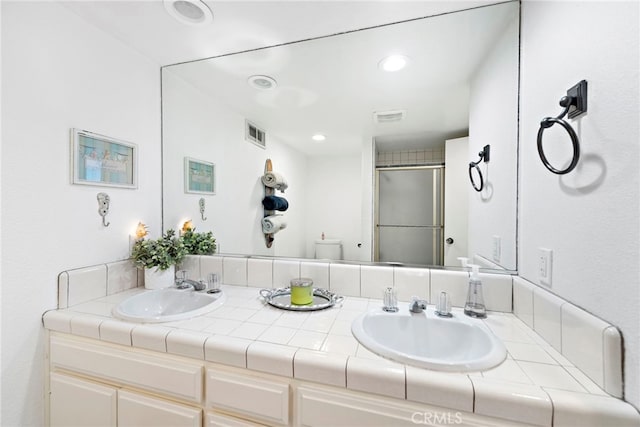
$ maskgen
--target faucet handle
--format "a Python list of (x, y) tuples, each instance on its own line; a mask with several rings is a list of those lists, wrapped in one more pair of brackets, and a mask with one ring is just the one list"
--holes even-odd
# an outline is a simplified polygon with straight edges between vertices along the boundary
[(423, 300), (416, 296), (412, 296), (410, 301), (409, 310), (413, 313), (419, 313), (423, 312), (426, 308), (426, 301)]
[(438, 302), (436, 307), (435, 314), (441, 317), (452, 317), (450, 299), (446, 292), (442, 291), (439, 296)]
[(397, 299), (397, 295), (395, 289), (391, 287), (387, 287), (384, 291), (383, 298), (383, 305), (382, 310), (388, 312), (397, 312), (398, 310)]

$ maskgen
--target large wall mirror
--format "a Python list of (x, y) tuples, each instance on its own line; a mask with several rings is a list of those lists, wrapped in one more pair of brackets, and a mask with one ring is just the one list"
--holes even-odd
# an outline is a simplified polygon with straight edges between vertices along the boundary
[[(460, 266), (459, 257), (466, 257), (486, 268), (516, 271), (517, 150), (519, 30), (519, 3), (514, 1), (256, 50), (162, 67), (163, 161), (163, 228), (177, 228), (190, 218), (198, 231), (213, 231), (221, 253), (306, 258), (332, 258), (353, 261), (399, 263), (410, 265)], [(261, 179), (267, 158), (289, 186), (282, 194), (290, 207), (277, 219), (286, 223), (267, 248), (262, 228), (264, 187)], [(185, 179), (211, 179), (197, 176), (198, 171), (189, 171), (189, 164), (204, 168), (213, 165), (215, 190), (185, 185)], [(479, 152), (490, 145), (489, 162), (482, 161), (471, 172), (477, 185), (482, 174), (483, 189), (476, 192), (469, 179), (469, 163), (479, 161)], [(264, 132), (264, 145), (252, 139), (247, 122)], [(200, 214), (201, 201), (207, 210)], [(387, 63), (385, 58), (400, 56)]]

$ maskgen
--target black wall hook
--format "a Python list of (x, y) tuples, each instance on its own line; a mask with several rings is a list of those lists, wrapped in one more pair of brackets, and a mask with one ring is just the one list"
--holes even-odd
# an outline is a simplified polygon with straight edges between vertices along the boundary
[[(574, 118), (586, 112), (587, 110), (587, 82), (584, 79), (567, 91), (567, 95), (562, 97), (558, 104), (565, 109), (556, 117), (546, 117), (541, 121), (537, 136), (537, 147), (538, 153), (542, 162), (547, 169), (553, 173), (561, 175), (569, 173), (577, 166), (580, 155), (580, 147), (578, 137), (571, 125), (564, 120), (564, 117)], [(542, 141), (544, 130), (553, 126), (554, 124), (558, 124), (565, 129), (571, 140), (573, 152), (572, 160), (567, 168), (563, 169), (557, 169), (550, 164), (543, 150)]]
[[(489, 162), (490, 158), (490, 145), (486, 145), (478, 154), (480, 157), (479, 161), (469, 163), (469, 178), (473, 187), (477, 192), (481, 192), (484, 187), (484, 181), (482, 173), (478, 165), (482, 162)], [(475, 182), (472, 173), (474, 169), (477, 171), (479, 178), (480, 183), (478, 187)]]

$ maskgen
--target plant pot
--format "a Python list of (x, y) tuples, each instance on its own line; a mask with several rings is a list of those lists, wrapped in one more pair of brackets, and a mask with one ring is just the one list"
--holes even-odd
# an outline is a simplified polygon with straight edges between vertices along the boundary
[(164, 270), (160, 270), (156, 268), (144, 268), (145, 288), (148, 289), (162, 289), (170, 287), (174, 285), (175, 279), (175, 266), (171, 265), (168, 269)]

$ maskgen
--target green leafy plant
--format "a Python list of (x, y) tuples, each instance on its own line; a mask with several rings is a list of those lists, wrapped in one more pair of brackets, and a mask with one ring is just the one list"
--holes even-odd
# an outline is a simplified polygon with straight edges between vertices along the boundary
[(210, 255), (215, 253), (216, 249), (216, 241), (211, 231), (207, 232), (196, 232), (194, 227), (185, 231), (182, 236), (182, 241), (188, 254), (197, 255)]
[(136, 265), (147, 268), (156, 268), (163, 271), (181, 262), (187, 253), (186, 249), (181, 238), (176, 237), (175, 230), (169, 229), (163, 236), (155, 240), (151, 239), (140, 239), (135, 242), (132, 249), (132, 257)]

